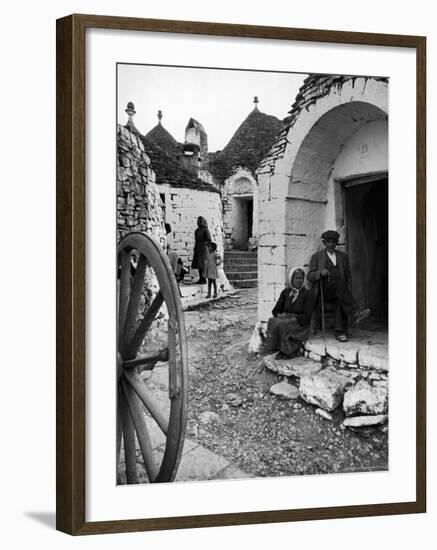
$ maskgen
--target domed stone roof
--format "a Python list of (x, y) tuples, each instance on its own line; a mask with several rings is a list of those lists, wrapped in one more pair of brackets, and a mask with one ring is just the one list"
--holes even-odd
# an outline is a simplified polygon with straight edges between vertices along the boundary
[(165, 129), (161, 122), (162, 117), (162, 113), (159, 109), (158, 113), (158, 117), (159, 121), (157, 125), (144, 136), (148, 141), (152, 141), (162, 149), (168, 153), (172, 157), (177, 158), (180, 153), (180, 148), (179, 144), (175, 138)]
[(269, 150), (276, 136), (283, 127), (283, 123), (275, 117), (261, 112), (256, 105), (255, 107), (242, 123), (224, 149), (217, 153), (210, 155), (210, 171), (217, 180), (223, 182), (240, 166), (249, 170), (254, 173), (257, 168), (259, 163)]

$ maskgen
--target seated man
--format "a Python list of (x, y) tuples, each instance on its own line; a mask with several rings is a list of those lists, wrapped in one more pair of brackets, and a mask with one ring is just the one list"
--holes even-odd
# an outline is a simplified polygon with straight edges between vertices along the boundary
[(342, 342), (346, 342), (348, 338), (346, 333), (347, 321), (349, 314), (355, 323), (357, 324), (370, 315), (370, 309), (365, 309), (360, 311), (350, 289), (351, 278), (349, 262), (346, 254), (340, 251), (336, 251), (339, 239), (339, 235), (336, 231), (330, 230), (322, 233), (322, 240), (326, 249), (316, 253), (311, 257), (307, 279), (313, 284), (315, 298), (321, 290), (324, 301), (336, 302), (335, 319), (335, 334), (337, 339)]

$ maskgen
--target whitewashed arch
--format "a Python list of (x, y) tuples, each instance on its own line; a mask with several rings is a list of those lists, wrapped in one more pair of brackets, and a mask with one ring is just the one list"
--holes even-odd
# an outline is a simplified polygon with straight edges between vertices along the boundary
[(234, 245), (235, 224), (237, 223), (236, 205), (238, 198), (247, 198), (252, 197), (253, 203), (252, 236), (256, 239), (258, 232), (258, 187), (257, 182), (252, 173), (248, 170), (242, 167), (238, 167), (230, 177), (224, 182), (222, 199), (223, 205), (223, 217), (224, 231), (225, 249), (231, 249)]
[(270, 315), (271, 309), (285, 283), (287, 268), (291, 265), (307, 265), (310, 254), (319, 246), (321, 233), (325, 227), (329, 181), (336, 159), (352, 136), (367, 124), (377, 121), (386, 122), (388, 117), (388, 83), (384, 80), (367, 77), (348, 78), (333, 85), (325, 95), (318, 97), (315, 88), (314, 101), (307, 104), (295, 113), (295, 119), (288, 131), (283, 143), (273, 147), (270, 161), (264, 162), (258, 173), (259, 197), (259, 247), (258, 251), (259, 273), (259, 318), (263, 323)]

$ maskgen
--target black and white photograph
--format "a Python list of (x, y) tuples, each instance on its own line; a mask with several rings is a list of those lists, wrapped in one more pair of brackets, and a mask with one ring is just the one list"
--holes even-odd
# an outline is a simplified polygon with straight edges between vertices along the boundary
[(389, 244), (388, 105), (389, 79), (383, 76), (320, 74), (117, 63), (117, 119), (116, 136), (117, 196), (115, 200), (117, 246), (117, 343), (115, 384), (117, 395), (117, 464), (114, 470), (117, 485), (379, 472), (389, 470), (389, 338)]

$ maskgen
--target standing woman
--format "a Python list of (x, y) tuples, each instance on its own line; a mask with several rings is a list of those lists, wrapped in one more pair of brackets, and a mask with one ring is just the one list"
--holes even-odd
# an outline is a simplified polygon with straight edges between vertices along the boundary
[(276, 304), (273, 309), (272, 313), (273, 317), (268, 320), (267, 333), (266, 351), (279, 351), (284, 355), (290, 357), (298, 353), (299, 348), (304, 341), (308, 339), (310, 331), (310, 322), (312, 311), (312, 297), (310, 292), (304, 287), (305, 273), (302, 268), (295, 268), (290, 270), (288, 282), (288, 286), (282, 291)]
[(192, 262), (192, 269), (198, 269), (199, 273), (199, 279), (196, 284), (206, 284), (205, 271), (207, 256), (207, 243), (212, 241), (212, 239), (205, 219), (201, 215), (197, 219), (197, 227), (195, 231), (195, 239), (194, 254)]

